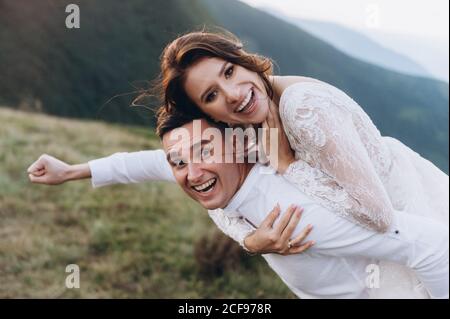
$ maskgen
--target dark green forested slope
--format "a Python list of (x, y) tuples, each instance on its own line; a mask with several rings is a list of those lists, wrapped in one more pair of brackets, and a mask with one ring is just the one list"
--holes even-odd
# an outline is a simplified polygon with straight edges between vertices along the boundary
[(65, 10), (66, 5), (73, 2), (68, 0), (0, 0), (0, 100), (0, 104), (17, 105), (21, 103), (34, 104), (38, 103), (48, 113), (64, 116), (88, 118), (97, 118), (114, 121), (139, 124), (152, 123), (147, 119), (152, 116), (145, 109), (137, 110), (130, 110), (129, 106), (132, 96), (117, 98), (103, 106), (112, 96), (135, 90), (132, 84), (143, 86), (139, 81), (151, 80), (157, 73), (159, 56), (164, 45), (180, 34), (209, 20), (208, 15), (196, 1), (172, 0), (135, 0), (131, 1), (111, 0), (81, 0), (76, 2), (80, 9), (80, 29), (66, 29), (65, 24), (66, 15)]

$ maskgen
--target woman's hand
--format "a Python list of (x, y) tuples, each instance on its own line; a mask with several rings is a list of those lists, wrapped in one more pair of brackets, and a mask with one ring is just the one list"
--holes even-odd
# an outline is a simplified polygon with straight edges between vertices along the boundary
[(70, 165), (52, 156), (44, 154), (39, 157), (39, 159), (32, 164), (30, 166), (27, 170), (28, 175), (31, 182), (35, 183), (51, 185), (58, 185), (70, 180), (86, 178), (91, 177), (91, 173), (88, 164)]
[(265, 219), (257, 230), (245, 238), (244, 244), (248, 251), (252, 253), (258, 253), (262, 254), (269, 253), (275, 253), (283, 255), (288, 255), (301, 253), (311, 247), (314, 243), (313, 241), (302, 243), (312, 229), (312, 225), (308, 225), (296, 238), (291, 239), (292, 234), (300, 220), (303, 209), (299, 208), (292, 204), (288, 209), (286, 213), (275, 227), (273, 225), (280, 213), (280, 208), (278, 204)]
[[(291, 149), (289, 141), (285, 133), (279, 114), (279, 110), (273, 103), (269, 103), (269, 111), (268, 115), (266, 119), (262, 124), (263, 132), (263, 146), (264, 152), (271, 166), (276, 169), (278, 173), (283, 174), (291, 163), (295, 161), (294, 151)], [(270, 154), (271, 149), (270, 144), (271, 140), (278, 145), (278, 154)], [(274, 127), (276, 130), (277, 136), (270, 136), (271, 131)]]

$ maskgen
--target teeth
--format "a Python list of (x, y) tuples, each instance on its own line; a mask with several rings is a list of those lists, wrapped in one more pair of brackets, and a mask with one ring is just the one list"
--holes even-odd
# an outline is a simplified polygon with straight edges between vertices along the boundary
[(241, 104), (236, 110), (236, 112), (241, 112), (250, 101), (252, 96), (252, 90), (250, 90), (247, 95), (245, 99)]
[(192, 187), (197, 191), (201, 191), (199, 192), (203, 191), (214, 183), (217, 180), (214, 178), (200, 185), (194, 186)]

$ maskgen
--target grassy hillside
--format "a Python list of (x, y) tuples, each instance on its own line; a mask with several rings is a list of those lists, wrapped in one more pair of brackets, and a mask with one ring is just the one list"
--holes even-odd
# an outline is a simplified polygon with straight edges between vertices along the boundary
[[(159, 147), (159, 143), (149, 130), (135, 127), (123, 127), (91, 121), (78, 121), (0, 108), (0, 197), (0, 298), (46, 298), (50, 297), (65, 298), (77, 297), (92, 298), (120, 297), (127, 298), (292, 298), (293, 296), (260, 257), (249, 257), (238, 246), (216, 231), (205, 210), (184, 195), (175, 184), (147, 183), (139, 185), (120, 185), (93, 190), (89, 181), (80, 181), (52, 187), (28, 183), (26, 168), (42, 153), (48, 153), (72, 163), (85, 161), (119, 151), (148, 149)], [(80, 266), (81, 289), (65, 289), (65, 266), (72, 263)]]

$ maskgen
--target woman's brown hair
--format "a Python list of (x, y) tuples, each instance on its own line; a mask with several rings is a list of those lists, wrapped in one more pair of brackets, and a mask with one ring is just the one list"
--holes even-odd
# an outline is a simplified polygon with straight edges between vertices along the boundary
[[(269, 98), (273, 98), (273, 89), (268, 77), (272, 72), (273, 66), (272, 61), (268, 58), (255, 54), (248, 53), (243, 49), (243, 45), (239, 39), (228, 31), (214, 32), (199, 31), (188, 33), (176, 39), (166, 46), (161, 56), (161, 63), (160, 61), (161, 72), (158, 78), (155, 82), (156, 84), (150, 91), (158, 96), (163, 107), (169, 112), (174, 109), (195, 117), (207, 117), (187, 95), (184, 89), (184, 83), (187, 71), (190, 67), (204, 58), (220, 58), (234, 64), (239, 65), (249, 70), (257, 73), (263, 82)], [(144, 95), (148, 95), (149, 91), (137, 97), (133, 103), (138, 99)]]

